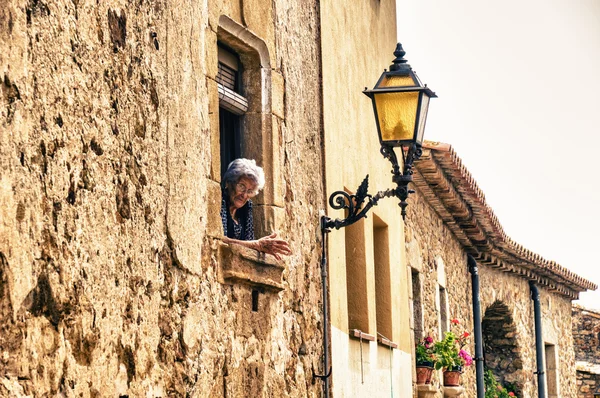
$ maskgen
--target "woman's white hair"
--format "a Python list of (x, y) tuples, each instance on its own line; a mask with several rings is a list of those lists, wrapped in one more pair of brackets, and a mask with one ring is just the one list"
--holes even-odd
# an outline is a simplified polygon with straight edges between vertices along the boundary
[(239, 158), (230, 163), (227, 170), (223, 176), (223, 187), (225, 187), (229, 184), (231, 186), (235, 184), (243, 177), (253, 180), (257, 185), (257, 189), (260, 190), (265, 186), (265, 178), (263, 169), (257, 165), (255, 160), (251, 159)]

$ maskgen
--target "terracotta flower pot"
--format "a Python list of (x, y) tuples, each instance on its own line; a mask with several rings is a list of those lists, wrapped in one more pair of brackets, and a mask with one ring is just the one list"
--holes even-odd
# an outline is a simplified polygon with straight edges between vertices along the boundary
[(427, 366), (417, 365), (416, 368), (417, 384), (431, 384), (431, 376), (432, 378), (433, 367), (429, 366)]
[(460, 377), (461, 371), (459, 370), (445, 370), (443, 373), (443, 382), (444, 386), (460, 386)]

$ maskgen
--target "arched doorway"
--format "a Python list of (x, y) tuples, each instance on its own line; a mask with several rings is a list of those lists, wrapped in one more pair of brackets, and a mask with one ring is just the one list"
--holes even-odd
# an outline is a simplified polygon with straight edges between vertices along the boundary
[(523, 388), (522, 370), (523, 366), (520, 350), (516, 341), (516, 328), (509, 308), (502, 301), (496, 301), (486, 309), (482, 322), (482, 333), (484, 349), (484, 363), (486, 369), (490, 369), (499, 383), (510, 391), (514, 391), (517, 396), (521, 396)]

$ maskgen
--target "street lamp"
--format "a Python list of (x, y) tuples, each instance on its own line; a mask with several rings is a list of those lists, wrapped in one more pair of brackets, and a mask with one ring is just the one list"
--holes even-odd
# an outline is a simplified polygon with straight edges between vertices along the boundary
[[(365, 89), (364, 94), (372, 99), (382, 155), (392, 163), (392, 181), (398, 186), (379, 192), (374, 196), (368, 194), (368, 174), (353, 196), (343, 191), (335, 191), (329, 198), (329, 205), (334, 209), (344, 209), (348, 212), (346, 218), (334, 220), (326, 216), (321, 217), (322, 248), (321, 269), (323, 301), (323, 324), (324, 374), (313, 374), (313, 377), (322, 379), (324, 383), (324, 396), (329, 396), (329, 378), (331, 374), (329, 359), (327, 272), (326, 237), (333, 227), (337, 229), (348, 226), (365, 217), (370, 209), (383, 197), (396, 197), (400, 199), (401, 215), (405, 219), (408, 194), (414, 192), (408, 189), (408, 183), (412, 181), (412, 163), (421, 156), (422, 151), (421, 147), (430, 98), (437, 97), (434, 92), (422, 84), (404, 57), (405, 53), (399, 42), (394, 53), (395, 57), (389, 71), (385, 70), (372, 90)], [(403, 163), (402, 174), (394, 150), (395, 146), (401, 148)]]
[[(413, 162), (421, 156), (424, 131), (430, 99), (438, 96), (422, 83), (404, 58), (405, 52), (399, 42), (394, 53), (395, 57), (389, 71), (384, 71), (373, 89), (363, 91), (372, 101), (381, 148), (381, 154), (393, 164), (392, 181), (398, 186), (394, 188), (379, 192), (374, 196), (368, 195), (368, 174), (353, 196), (343, 191), (336, 191), (329, 198), (329, 204), (333, 209), (347, 209), (347, 218), (334, 220), (324, 216), (321, 223), (322, 229), (340, 228), (350, 225), (366, 216), (371, 207), (384, 197), (396, 197), (400, 200), (401, 214), (405, 218), (408, 195), (414, 191), (408, 189), (408, 185), (412, 180), (412, 172)], [(394, 148), (400, 146), (403, 160), (403, 169), (401, 173)]]

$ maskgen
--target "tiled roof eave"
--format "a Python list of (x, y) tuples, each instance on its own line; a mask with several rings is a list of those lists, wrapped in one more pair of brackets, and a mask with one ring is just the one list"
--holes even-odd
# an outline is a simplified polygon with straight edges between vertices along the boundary
[(479, 261), (483, 259), (496, 265), (504, 271), (515, 273), (529, 279), (537, 281), (548, 288), (571, 298), (577, 298), (579, 292), (597, 289), (596, 285), (554, 262), (546, 260), (515, 242), (506, 235), (498, 219), (491, 208), (486, 202), (485, 195), (450, 145), (439, 143), (425, 142), (423, 146), (423, 156), (415, 163), (414, 184), (425, 199), (454, 234), (467, 251), (476, 255)]

